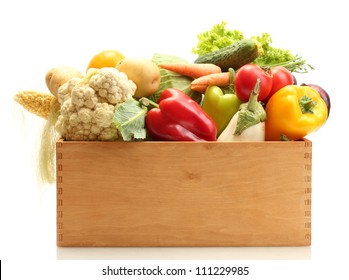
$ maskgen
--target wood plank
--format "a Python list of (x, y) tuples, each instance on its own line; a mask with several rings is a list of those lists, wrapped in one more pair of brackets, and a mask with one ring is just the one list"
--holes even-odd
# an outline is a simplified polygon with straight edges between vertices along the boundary
[(311, 142), (306, 140), (294, 142), (211, 142), (203, 143), (169, 142), (73, 142), (57, 141), (57, 246), (308, 246), (311, 241)]

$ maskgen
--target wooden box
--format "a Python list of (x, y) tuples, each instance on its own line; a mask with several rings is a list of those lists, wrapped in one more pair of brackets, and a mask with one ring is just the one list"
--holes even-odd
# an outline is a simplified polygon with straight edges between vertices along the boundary
[(61, 140), (57, 142), (57, 246), (309, 246), (311, 242), (311, 164), (312, 144), (309, 140), (290, 142), (147, 142), (70, 142)]

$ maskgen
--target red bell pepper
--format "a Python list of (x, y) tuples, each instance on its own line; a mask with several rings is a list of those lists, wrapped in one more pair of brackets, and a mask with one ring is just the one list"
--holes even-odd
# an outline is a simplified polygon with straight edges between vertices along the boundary
[(173, 88), (169, 88), (164, 90), (159, 97), (158, 108), (154, 108), (148, 111), (146, 118), (146, 127), (150, 137), (154, 140), (175, 141), (215, 141), (216, 139), (217, 129), (215, 123), (195, 101), (181, 91)]

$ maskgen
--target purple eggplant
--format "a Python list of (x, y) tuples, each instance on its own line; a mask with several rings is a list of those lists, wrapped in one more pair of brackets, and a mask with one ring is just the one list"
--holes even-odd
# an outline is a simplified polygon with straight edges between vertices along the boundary
[(297, 80), (295, 76), (295, 75), (292, 74), (293, 85), (297, 85)]
[(330, 97), (328, 93), (320, 86), (315, 84), (308, 84), (302, 83), (301, 86), (308, 86), (314, 89), (319, 93), (321, 97), (324, 101), (325, 102), (328, 109), (328, 117), (329, 115), (331, 106)]

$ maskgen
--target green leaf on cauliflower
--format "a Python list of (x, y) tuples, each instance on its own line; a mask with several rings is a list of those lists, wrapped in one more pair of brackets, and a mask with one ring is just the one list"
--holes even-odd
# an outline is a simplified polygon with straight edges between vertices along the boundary
[[(151, 101), (157, 102), (163, 90), (167, 88), (174, 88), (178, 89), (182, 91), (198, 103), (200, 104), (202, 98), (202, 94), (195, 91), (191, 90), (191, 83), (193, 80), (192, 78), (181, 75), (171, 71), (160, 68), (159, 67), (161, 79), (160, 81), (160, 85), (156, 93), (148, 97)], [(155, 64), (166, 63), (180, 63), (184, 62), (186, 63), (188, 62), (184, 59), (176, 56), (164, 54), (156, 53), (153, 56), (152, 60)]]
[(145, 119), (147, 112), (147, 108), (141, 105), (139, 102), (132, 98), (130, 98), (123, 103), (115, 109), (114, 117), (113, 121), (120, 133), (124, 141), (132, 141), (138, 139), (146, 139)]

